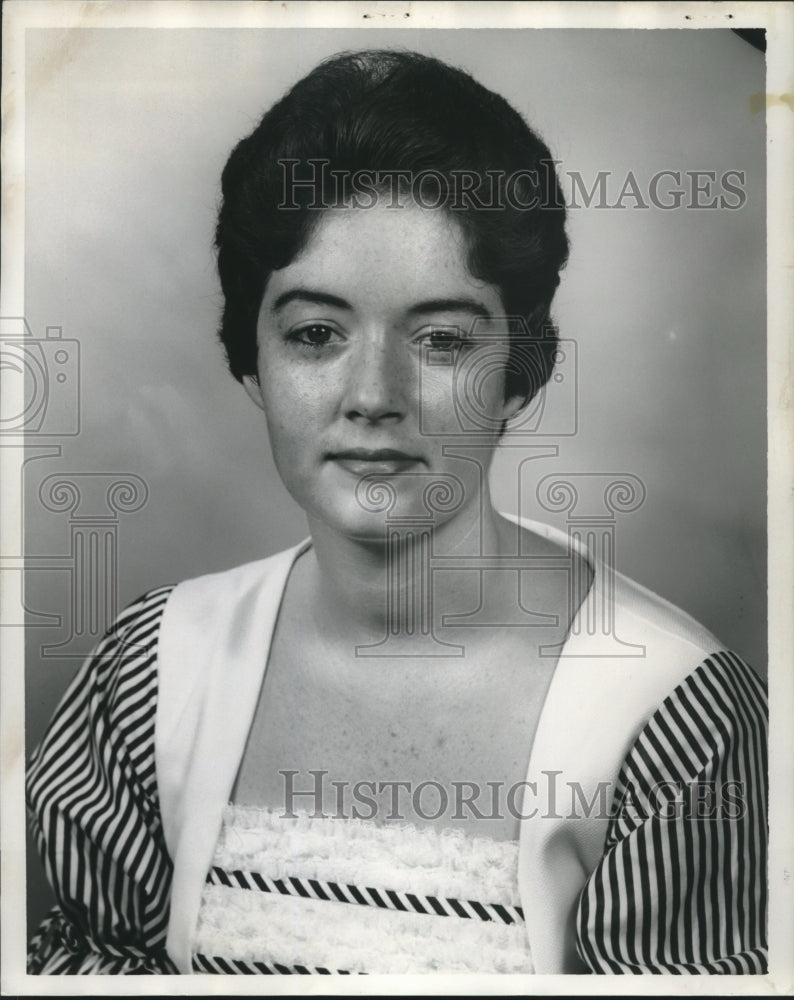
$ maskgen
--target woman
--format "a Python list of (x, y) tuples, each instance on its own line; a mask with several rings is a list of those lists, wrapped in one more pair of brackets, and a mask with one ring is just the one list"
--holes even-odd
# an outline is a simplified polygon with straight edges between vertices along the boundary
[[(226, 165), (217, 231), (218, 265), (225, 302), (221, 332), (232, 372), (264, 414), (277, 469), (309, 521), (310, 539), (272, 558), (151, 592), (124, 611), (73, 683), (31, 763), (29, 797), (35, 832), (59, 902), (31, 947), (31, 972), (327, 973), (444, 971), (761, 973), (765, 968), (765, 724), (763, 690), (752, 671), (686, 615), (610, 569), (595, 553), (538, 522), (515, 523), (493, 509), (486, 477), (497, 441), (551, 377), (557, 344), (549, 309), (567, 254), (565, 211), (549, 152), (512, 107), (461, 72), (422, 55), (385, 51), (336, 56), (301, 80), (235, 149)], [(615, 626), (609, 637), (588, 626), (598, 607), (608, 607)], [(635, 655), (615, 655), (614, 633)]]

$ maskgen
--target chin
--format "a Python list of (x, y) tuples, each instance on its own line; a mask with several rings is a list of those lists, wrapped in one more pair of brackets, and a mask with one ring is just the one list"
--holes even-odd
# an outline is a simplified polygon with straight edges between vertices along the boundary
[(297, 496), (292, 490), (293, 496), (306, 512), (311, 522), (320, 523), (351, 539), (384, 544), (389, 530), (410, 531), (433, 529), (457, 517), (470, 506), (472, 498), (479, 495), (478, 483), (467, 482), (448, 470), (437, 471), (423, 470), (396, 476), (370, 474), (357, 480), (346, 473), (340, 475), (337, 471), (314, 482), (310, 495)]
[(348, 504), (325, 503), (321, 509), (315, 508), (308, 512), (310, 524), (321, 524), (340, 535), (359, 542), (365, 542), (375, 546), (385, 546), (387, 539), (388, 524), (386, 514), (363, 511), (354, 501)]
[(354, 497), (333, 503), (329, 496), (319, 510), (315, 504), (310, 513), (310, 522), (321, 523), (341, 535), (359, 543), (364, 543), (373, 547), (385, 548), (389, 539), (408, 543), (411, 537), (415, 540), (427, 531), (435, 531), (450, 521), (454, 521), (459, 512), (438, 512), (434, 515), (428, 512), (421, 494), (405, 497), (393, 507), (375, 511), (363, 509)]

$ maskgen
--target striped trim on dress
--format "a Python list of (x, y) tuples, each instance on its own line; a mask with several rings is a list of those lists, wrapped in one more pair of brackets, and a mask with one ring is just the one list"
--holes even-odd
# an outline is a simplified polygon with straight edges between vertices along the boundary
[(710, 655), (663, 703), (639, 735), (621, 770), (616, 787), (616, 810), (607, 832), (605, 859), (587, 881), (578, 914), (578, 947), (581, 956), (594, 971), (608, 973), (713, 973), (758, 974), (766, 972), (766, 852), (767, 830), (766, 785), (767, 765), (766, 700), (763, 686), (752, 670), (732, 653), (723, 652)]
[(160, 620), (171, 586), (150, 592), (126, 608), (72, 681), (42, 742), (31, 759), (26, 790), (33, 832), (58, 904), (32, 943), (29, 972), (45, 974), (176, 972), (165, 951), (171, 872), (159, 815), (154, 758), (154, 730), (157, 681), (157, 637)]
[(421, 914), (500, 922), (508, 925), (525, 922), (522, 907), (496, 903), (488, 904), (475, 901), (404, 892), (385, 888), (366, 887), (308, 878), (291, 877), (284, 879), (266, 878), (257, 872), (227, 871), (215, 866), (210, 869), (206, 883), (319, 900), (361, 905)]
[(303, 965), (288, 966), (278, 963), (267, 963), (259, 961), (245, 961), (238, 959), (226, 959), (217, 956), (209, 957), (199, 953), (193, 956), (193, 971), (215, 974), (278, 975), (309, 975), (313, 974), (326, 975), (350, 975), (348, 970), (331, 970), (324, 967), (307, 967)]

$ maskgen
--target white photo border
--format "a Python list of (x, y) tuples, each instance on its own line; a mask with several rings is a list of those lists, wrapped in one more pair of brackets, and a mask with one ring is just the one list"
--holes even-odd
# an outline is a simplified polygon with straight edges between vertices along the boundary
[[(790, 666), (794, 660), (794, 563), (794, 439), (792, 419), (794, 377), (792, 323), (794, 315), (794, 193), (790, 182), (794, 172), (794, 3), (477, 3), (431, 2), (329, 3), (190, 2), (186, 0), (69, 3), (52, 0), (10, 0), (3, 8), (2, 284), (0, 316), (24, 316), (25, 31), (43, 27), (75, 28), (299, 27), (390, 28), (635, 28), (654, 29), (765, 28), (767, 33), (767, 86), (766, 101), (768, 197), (768, 440), (769, 636), (771, 725), (770, 746), (770, 975), (763, 977), (702, 978), (537, 976), (531, 977), (351, 977), (343, 982), (305, 978), (266, 983), (241, 977), (81, 977), (27, 976), (24, 971), (25, 932), (24, 692), (24, 638), (21, 629), (0, 628), (2, 739), (2, 989), (5, 994), (29, 995), (232, 994), (455, 994), (668, 994), (672, 991), (693, 995), (790, 993), (794, 977), (791, 943), (794, 932), (794, 687)], [(19, 484), (2, 477), (2, 551), (13, 550), (23, 528)], [(12, 591), (2, 588), (2, 620), (17, 614)], [(23, 388), (4, 373), (3, 391), (12, 397)]]

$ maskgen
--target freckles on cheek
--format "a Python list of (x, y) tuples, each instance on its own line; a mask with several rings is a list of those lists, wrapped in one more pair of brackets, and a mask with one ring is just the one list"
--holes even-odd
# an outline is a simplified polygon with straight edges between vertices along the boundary
[(265, 397), (265, 416), (270, 435), (283, 440), (304, 436), (312, 423), (316, 423), (317, 403), (317, 393), (313, 388), (311, 380), (286, 378), (279, 382), (277, 372), (269, 383)]

